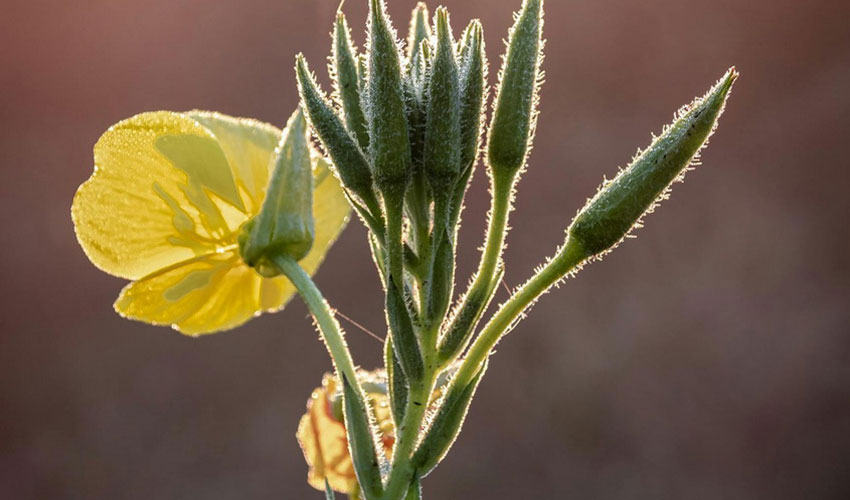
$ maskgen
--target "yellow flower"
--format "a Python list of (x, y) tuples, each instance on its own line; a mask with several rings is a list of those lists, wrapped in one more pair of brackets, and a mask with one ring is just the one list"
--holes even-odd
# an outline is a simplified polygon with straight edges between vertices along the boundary
[[(113, 307), (124, 317), (159, 325), (169, 325), (186, 334), (195, 335), (234, 328), (260, 313), (280, 310), (294, 293), (294, 286), (284, 277), (264, 278), (242, 261), (236, 241), (242, 225), (260, 212), (271, 170), (273, 153), (281, 138), (281, 131), (271, 125), (199, 110), (183, 113), (161, 111), (136, 115), (109, 128), (94, 145), (94, 173), (77, 191), (71, 210), (77, 237), (88, 258), (104, 272), (133, 281), (123, 289)], [(347, 221), (350, 209), (339, 183), (323, 158), (313, 155), (315, 238), (311, 249), (299, 264), (312, 275)]]
[[(349, 453), (345, 426), (343, 422), (342, 407), (342, 395), (338, 380), (331, 374), (327, 373), (323, 378), (322, 386), (314, 390), (307, 404), (307, 412), (300, 421), (296, 436), (309, 466), (308, 483), (314, 488), (324, 491), (326, 478), (331, 488), (338, 492), (350, 495), (358, 490), (357, 480)], [(387, 458), (391, 458), (394, 436), (393, 426), (386, 389), (386, 378), (384, 370), (368, 372), (360, 370), (357, 374), (371, 407), (380, 435), (380, 440)]]

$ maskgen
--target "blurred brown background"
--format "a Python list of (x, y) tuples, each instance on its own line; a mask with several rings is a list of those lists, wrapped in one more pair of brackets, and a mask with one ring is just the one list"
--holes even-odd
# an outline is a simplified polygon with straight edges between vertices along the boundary
[[(517, 286), (562, 239), (564, 229), (583, 200), (694, 95), (703, 93), (732, 63), (743, 73), (703, 163), (647, 223), (637, 238), (540, 301), (529, 318), (500, 345), (463, 432), (446, 462), (425, 483), (426, 499), (747, 499), (850, 498), (850, 397), (848, 136), (850, 132), (850, 5), (845, 1), (548, 0), (546, 78), (537, 144), (520, 187), (510, 235), (506, 281)], [(174, 1), (56, 0), (3, 3), (0, 25), (0, 205), (0, 284), (0, 497), (12, 499), (282, 499), (321, 498), (305, 482), (306, 468), (293, 436), (306, 399), (330, 364), (300, 301), (232, 332), (196, 339), (119, 318), (110, 307), (123, 283), (94, 269), (76, 243), (68, 211), (75, 188), (91, 173), (91, 146), (108, 126), (139, 111), (210, 109), (282, 124), (296, 102), (292, 56), (301, 49), (316, 68), (322, 68), (337, 0)], [(316, 277), (335, 307), (377, 332), (382, 331), (382, 302), (360, 223), (352, 222)], [(483, 19), (493, 78), (504, 38), (519, 0), (448, 0), (456, 33), (474, 16)], [(483, 170), (479, 170), (470, 194), (461, 239), (461, 283), (475, 266), (488, 201)], [(380, 344), (349, 325), (349, 337), (357, 360), (367, 368), (379, 363)], [(405, 27), (413, 0), (390, 0), (396, 26)], [(366, 1), (348, 0), (346, 10), (354, 26), (362, 26)]]

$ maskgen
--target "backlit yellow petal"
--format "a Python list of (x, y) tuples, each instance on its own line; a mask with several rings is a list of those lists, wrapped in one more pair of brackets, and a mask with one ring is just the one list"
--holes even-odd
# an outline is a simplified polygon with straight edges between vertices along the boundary
[(114, 125), (99, 139), (94, 149), (95, 168), (91, 177), (79, 188), (72, 206), (72, 216), (80, 244), (95, 265), (114, 275), (130, 279), (137, 279), (181, 261), (212, 252), (235, 241), (234, 231), (249, 217), (225, 155), (211, 131), (185, 115), (169, 112), (153, 112), (140, 114)]
[(227, 252), (198, 257), (153, 274), (125, 287), (115, 304), (116, 311), (126, 317), (154, 324), (171, 326), (188, 335), (194, 335), (236, 327), (250, 319), (260, 310), (260, 288), (264, 279), (242, 262), (235, 248)]
[(281, 130), (269, 124), (246, 118), (237, 118), (214, 112), (193, 110), (185, 114), (210, 130), (216, 137), (230, 164), (247, 209), (248, 213), (255, 214), (259, 212), (268, 182), (270, 171), (270, 158), (280, 139)]
[[(295, 288), (286, 277), (263, 278), (244, 263), (234, 247), (225, 252), (196, 256), (158, 271), (125, 287), (115, 304), (116, 310), (126, 317), (160, 325), (168, 325), (188, 335), (196, 335), (235, 328), (261, 312), (280, 310), (296, 292)], [(299, 263), (312, 275), (345, 225), (350, 209), (338, 180), (330, 172), (328, 164), (316, 156), (314, 172), (315, 189), (313, 202), (316, 227), (316, 236), (312, 249)]]

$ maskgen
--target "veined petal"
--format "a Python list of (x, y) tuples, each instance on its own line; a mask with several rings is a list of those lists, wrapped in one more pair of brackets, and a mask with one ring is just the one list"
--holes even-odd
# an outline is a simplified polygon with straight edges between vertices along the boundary
[(263, 278), (242, 262), (235, 248), (226, 252), (201, 256), (154, 273), (125, 287), (115, 303), (115, 308), (122, 316), (154, 324), (170, 326), (188, 335), (194, 335), (233, 328), (249, 320), (260, 311), (260, 294)]
[[(286, 277), (264, 278), (245, 264), (234, 246), (225, 251), (196, 256), (153, 273), (125, 287), (115, 304), (116, 311), (126, 317), (154, 324), (170, 326), (185, 334), (196, 335), (235, 328), (262, 312), (281, 310), (296, 290)], [(305, 271), (312, 275), (347, 222), (350, 209), (338, 180), (331, 173), (327, 162), (322, 158), (314, 157), (314, 193), (313, 204), (316, 234), (312, 249), (300, 262)]]
[(226, 156), (212, 132), (186, 115), (170, 112), (152, 112), (138, 115), (118, 123), (101, 136), (94, 148), (95, 169), (92, 175), (78, 190), (72, 206), (72, 217), (80, 244), (93, 263), (108, 273), (129, 279), (137, 279), (179, 262), (210, 253), (235, 241), (234, 233), (249, 215), (243, 202)]
[(280, 139), (281, 130), (272, 125), (251, 119), (232, 117), (215, 112), (194, 110), (184, 113), (210, 130), (216, 137), (231, 167), (248, 213), (254, 215), (258, 213), (261, 207), (270, 173), (270, 159)]

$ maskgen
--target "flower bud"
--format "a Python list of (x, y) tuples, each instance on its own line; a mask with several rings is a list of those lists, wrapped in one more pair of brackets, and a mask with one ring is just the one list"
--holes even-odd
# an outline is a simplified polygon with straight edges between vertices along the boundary
[(341, 105), (348, 131), (358, 140), (360, 147), (366, 150), (369, 140), (365, 116), (362, 109), (360, 96), (361, 92), (358, 71), (358, 59), (354, 50), (350, 35), (350, 31), (343, 13), (339, 11), (334, 27), (331, 66), (331, 73), (335, 88), (335, 95)]
[(368, 31), (368, 69), (366, 90), (364, 96), (364, 102), (369, 131), (369, 151), (373, 173), (378, 189), (384, 192), (393, 190), (396, 196), (402, 195), (411, 173), (411, 155), (402, 86), (398, 44), (385, 12), (383, 0), (371, 0)]
[(280, 273), (271, 262), (274, 256), (283, 254), (299, 260), (307, 254), (312, 246), (315, 232), (312, 208), (313, 186), (311, 152), (307, 140), (307, 125), (300, 107), (290, 118), (282, 134), (280, 142), (272, 157), (272, 173), (260, 213), (244, 225), (238, 240), (240, 252), (244, 261), (263, 275), (269, 277)]
[(463, 170), (466, 166), (475, 161), (480, 144), (481, 118), (484, 114), (483, 105), (485, 101), (486, 90), (487, 60), (484, 48), (483, 29), (479, 21), (473, 19), (465, 29), (461, 42), (461, 47), (459, 56), (460, 86), (460, 100), (461, 116), (460, 120), (461, 134), (461, 150), (460, 165)]
[(424, 155), (424, 169), (436, 197), (441, 196), (448, 196), (460, 170), (459, 160), (461, 131), (460, 126), (458, 75), (453, 39), (447, 10), (442, 7), (437, 9), (435, 16), (436, 43), (430, 75), (428, 106)]
[(622, 171), (612, 180), (603, 184), (597, 193), (576, 216), (568, 230), (569, 237), (578, 241), (589, 255), (599, 255), (616, 246), (639, 222), (643, 215), (649, 212), (666, 196), (670, 186), (676, 179), (681, 179), (687, 168), (694, 160), (715, 128), (733, 83), (739, 74), (732, 67), (725, 75), (705, 96), (679, 111), (677, 120), (663, 131), (648, 148), (636, 156), (629, 167)]
[(374, 197), (372, 189), (372, 178), (367, 160), (356, 143), (330, 105), (324, 97), (307, 65), (303, 55), (299, 54), (296, 58), (296, 71), (300, 96), (303, 105), (312, 126), (330, 157), (344, 186), (363, 199)]
[(543, 57), (542, 52), (543, 0), (525, 0), (522, 8), (510, 32), (508, 46), (500, 74), (496, 100), (488, 138), (488, 163), (494, 174), (502, 174), (513, 175), (524, 165), (533, 137), (537, 119), (538, 92), (541, 81), (540, 65)]
[(424, 66), (420, 65), (421, 51), (421, 42), (430, 38), (431, 34), (428, 22), (428, 9), (425, 3), (419, 2), (412, 12), (411, 17), (407, 42), (408, 57), (407, 58), (407, 72), (413, 82), (419, 82), (421, 78), (421, 70)]

